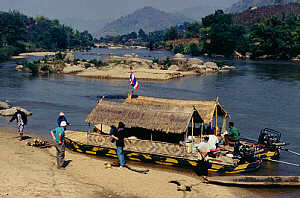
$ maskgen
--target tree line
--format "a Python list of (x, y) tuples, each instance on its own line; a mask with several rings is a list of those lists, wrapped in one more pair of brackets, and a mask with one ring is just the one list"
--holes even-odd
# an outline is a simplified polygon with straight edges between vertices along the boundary
[(93, 45), (94, 40), (91, 34), (86, 31), (82, 32), (77, 31), (72, 29), (71, 27), (60, 24), (58, 20), (51, 20), (45, 17), (41, 16), (35, 18), (26, 16), (15, 10), (8, 12), (0, 12), (0, 62), (8, 59), (10, 56), (15, 55), (21, 52), (36, 51), (42, 51), (49, 50), (49, 51), (70, 49), (75, 48), (83, 48), (88, 47)]
[[(250, 27), (245, 27), (239, 24), (234, 24), (232, 18), (232, 14), (227, 14), (218, 9), (215, 13), (202, 18), (202, 20), (171, 27), (165, 30), (152, 32), (146, 34), (142, 34), (143, 30), (140, 30), (139, 33), (132, 33), (116, 37), (102, 38), (102, 41), (126, 44), (141, 44), (147, 46), (151, 49), (159, 49), (161, 48), (171, 50), (175, 53), (181, 53), (196, 56), (207, 54), (209, 56), (222, 55), (226, 57), (232, 57), (235, 51), (244, 56), (247, 52), (253, 59), (261, 57), (276, 59), (290, 59), (300, 54), (300, 16), (288, 15), (281, 17), (273, 16), (269, 19), (265, 18), (263, 22), (251, 25)], [(134, 34), (134, 38), (129, 36)], [(193, 37), (193, 42), (188, 41), (192, 39)], [(181, 42), (182, 40), (188, 42)]]

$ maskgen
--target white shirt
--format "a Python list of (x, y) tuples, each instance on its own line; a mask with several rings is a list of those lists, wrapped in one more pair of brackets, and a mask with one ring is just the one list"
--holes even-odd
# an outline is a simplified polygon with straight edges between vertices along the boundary
[(216, 144), (219, 143), (218, 137), (214, 135), (209, 135), (209, 139), (208, 142), (210, 151), (211, 150), (215, 150), (216, 148)]
[[(208, 152), (206, 153), (210, 152), (209, 145), (207, 142), (202, 142), (198, 144), (197, 145), (197, 149), (198, 149), (202, 152)], [(198, 150), (198, 156), (199, 160), (202, 160), (202, 156)], [(207, 160), (207, 156), (206, 155), (205, 160)]]

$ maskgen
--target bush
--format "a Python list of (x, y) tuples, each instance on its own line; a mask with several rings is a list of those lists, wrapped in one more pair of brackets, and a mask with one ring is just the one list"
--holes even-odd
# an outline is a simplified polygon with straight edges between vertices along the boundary
[(152, 61), (153, 63), (157, 63), (158, 64), (159, 63), (159, 59), (157, 58), (153, 58)]
[(32, 74), (35, 75), (37, 75), (39, 72), (39, 68), (40, 70), (39, 65), (35, 64), (36, 63), (24, 62), (24, 68), (29, 68), (30, 69)]
[(12, 46), (6, 46), (8, 47), (0, 48), (0, 62), (6, 61), (7, 60), (12, 56), (16, 54), (18, 50), (16, 47)]
[(95, 67), (100, 67), (105, 65), (105, 63), (104, 63), (100, 60), (96, 59), (93, 59), (89, 60), (89, 63), (91, 63), (95, 65)]
[(180, 44), (178, 45), (176, 45), (174, 49), (174, 52), (175, 54), (180, 53), (184, 53), (184, 45)]
[(84, 65), (86, 69), (92, 66), (91, 65), (90, 63), (89, 63), (85, 63)]
[(63, 54), (60, 52), (59, 52), (55, 54), (55, 58), (58, 60), (63, 60), (65, 58), (65, 54)]

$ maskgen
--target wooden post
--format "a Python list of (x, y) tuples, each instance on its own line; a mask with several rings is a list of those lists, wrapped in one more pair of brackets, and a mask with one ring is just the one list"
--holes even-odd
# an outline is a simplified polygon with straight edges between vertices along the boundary
[(204, 122), (201, 123), (201, 127), (200, 140), (202, 138), (204, 130)]
[[(194, 145), (194, 116), (192, 116), (192, 148)], [(193, 113), (193, 115), (194, 115), (194, 114)]]
[(223, 119), (223, 122), (222, 129), (221, 133), (224, 133), (226, 129), (226, 114)]
[(215, 129), (214, 134), (217, 135), (216, 132), (217, 134), (217, 126), (218, 128), (217, 121), (217, 111), (218, 107), (216, 104), (215, 115)]
[(150, 136), (152, 142), (153, 139), (152, 134), (152, 133), (151, 131), (151, 138)]

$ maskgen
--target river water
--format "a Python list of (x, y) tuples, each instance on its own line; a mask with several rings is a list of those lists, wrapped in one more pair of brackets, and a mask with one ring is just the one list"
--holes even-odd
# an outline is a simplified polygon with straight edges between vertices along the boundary
[[(264, 61), (247, 61), (217, 60), (227, 64), (237, 66), (236, 70), (222, 73), (183, 78), (164, 82), (150, 81), (139, 81), (140, 88), (137, 94), (155, 97), (200, 100), (211, 100), (219, 97), (219, 101), (231, 115), (231, 119), (239, 129), (243, 137), (257, 138), (259, 131), (263, 128), (268, 127), (282, 132), (282, 140), (289, 142), (289, 149), (300, 152), (300, 108), (299, 104), (300, 98), (300, 64), (288, 62)], [(87, 129), (85, 118), (96, 104), (96, 97), (104, 95), (126, 95), (128, 90), (128, 80), (102, 80), (83, 78), (67, 75), (52, 75), (34, 77), (30, 74), (15, 72), (16, 65), (13, 61), (0, 64), (0, 101), (8, 100), (11, 104), (21, 106), (33, 112), (26, 129), (32, 131), (37, 134), (49, 137), (49, 130), (56, 127), (56, 120), (59, 112), (63, 111), (73, 124), (72, 129)], [(120, 55), (128, 53), (135, 53), (142, 57), (150, 59), (173, 55), (169, 52), (163, 51), (133, 50), (112, 50), (95, 48), (85, 53), (75, 53), (76, 57), (87, 59), (95, 58), (101, 55)], [(283, 164), (266, 163), (259, 171), (250, 174), (263, 175), (300, 175), (300, 167), (291, 166)], [(295, 163), (300, 163), (300, 156), (294, 155), (282, 150), (280, 160)], [(280, 193), (280, 197), (300, 197), (300, 191), (288, 189)], [(0, 125), (7, 126), (7, 120), (1, 116)], [(276, 192), (270, 197), (278, 197)]]

